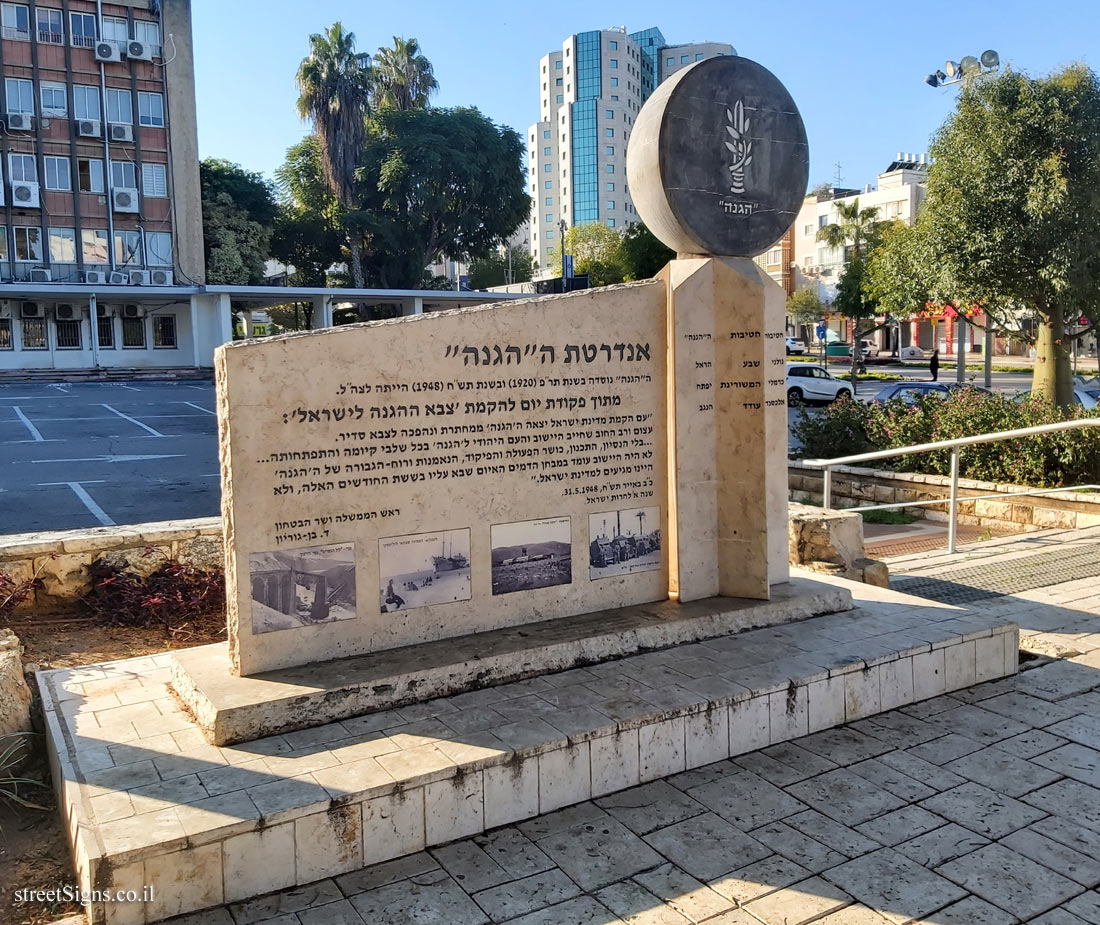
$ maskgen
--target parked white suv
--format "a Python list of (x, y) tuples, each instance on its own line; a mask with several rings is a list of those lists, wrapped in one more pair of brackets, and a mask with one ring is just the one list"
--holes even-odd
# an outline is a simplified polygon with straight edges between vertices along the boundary
[(786, 350), (788, 354), (793, 354), (800, 355), (806, 353), (806, 347), (802, 340), (789, 336), (786, 339)]
[(851, 383), (836, 378), (820, 365), (804, 363), (788, 364), (786, 372), (786, 381), (788, 405), (794, 407), (813, 402), (831, 402), (843, 397), (852, 397)]

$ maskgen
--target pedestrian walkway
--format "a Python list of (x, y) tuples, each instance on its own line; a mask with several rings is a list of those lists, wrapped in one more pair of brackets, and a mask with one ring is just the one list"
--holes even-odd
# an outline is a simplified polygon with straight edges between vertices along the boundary
[[(457, 842), (303, 887), (192, 916), (190, 921), (226, 925), (395, 925), (409, 923), (552, 925), (591, 923), (754, 925), (927, 923), (968, 925), (1100, 923), (1100, 650), (1100, 569), (1097, 565), (1098, 530), (1052, 531), (996, 540), (962, 553), (902, 557), (890, 563), (896, 580), (936, 601), (946, 585), (975, 588), (981, 595), (943, 605), (1020, 622), (1025, 654), (1020, 675), (945, 695), (650, 783)], [(1033, 588), (1018, 589), (1022, 575)]]
[[(947, 524), (933, 521), (919, 520), (910, 524), (864, 524), (865, 552), (870, 557), (880, 559), (945, 550), (948, 542)], [(1018, 532), (1010, 533), (1002, 529), (959, 524), (957, 530), (957, 543), (961, 546), (968, 546), (1006, 535), (1017, 536)]]

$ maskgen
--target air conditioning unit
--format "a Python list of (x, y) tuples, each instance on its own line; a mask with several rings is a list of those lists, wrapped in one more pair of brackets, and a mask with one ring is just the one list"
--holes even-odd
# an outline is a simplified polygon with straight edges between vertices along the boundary
[(78, 316), (77, 311), (72, 304), (57, 304), (55, 307), (55, 316), (57, 320), (75, 320)]
[(95, 59), (99, 62), (121, 62), (121, 52), (119, 48), (111, 42), (105, 41), (98, 41), (95, 47)]
[(40, 208), (40, 202), (39, 187), (37, 183), (19, 181), (12, 184), (12, 207), (17, 208)]
[(129, 282), (129, 277), (127, 273), (119, 271), (111, 271), (108, 281), (110, 285), (127, 285)]
[(103, 271), (93, 270), (87, 270), (83, 272), (83, 280), (84, 284), (102, 285), (106, 282), (106, 275)]
[(144, 316), (144, 309), (136, 304), (124, 304), (121, 309), (121, 317), (133, 319), (134, 318), (140, 318)]
[(109, 140), (115, 142), (133, 142), (133, 125), (124, 123), (113, 123), (109, 125)]
[(152, 59), (151, 48), (140, 41), (130, 40), (127, 46), (127, 55), (130, 59), (143, 60), (148, 61)]
[(31, 282), (48, 282), (52, 281), (51, 271), (44, 268), (31, 268), (28, 273), (28, 280)]
[(21, 303), (20, 310), (20, 317), (25, 319), (44, 318), (44, 313), (43, 306), (39, 303), (27, 301)]
[(150, 275), (149, 271), (143, 270), (131, 270), (129, 273), (129, 285), (146, 286), (150, 284)]
[(78, 137), (84, 137), (99, 138), (101, 135), (101, 123), (97, 120), (91, 120), (83, 119), (77, 121), (76, 125)]
[(172, 286), (174, 282), (173, 270), (163, 269), (155, 269), (150, 272), (151, 285), (158, 286)]
[(125, 212), (134, 213), (138, 212), (138, 192), (136, 189), (120, 188), (115, 188), (112, 193), (113, 208), (117, 212)]
[(26, 131), (28, 132), (33, 130), (33, 116), (30, 114), (9, 112), (7, 115), (7, 126), (10, 131)]

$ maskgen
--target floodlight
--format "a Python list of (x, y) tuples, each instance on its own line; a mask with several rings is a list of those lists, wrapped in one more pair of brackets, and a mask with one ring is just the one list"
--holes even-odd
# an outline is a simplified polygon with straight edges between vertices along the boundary
[(981, 73), (981, 67), (977, 58), (971, 55), (962, 58), (960, 62), (960, 68), (964, 76), (973, 76)]
[(955, 78), (960, 75), (960, 64), (951, 60), (946, 61), (944, 69), (948, 77)]
[(935, 74), (929, 74), (924, 77), (924, 82), (934, 88), (939, 86), (940, 82), (939, 77)]
[(991, 49), (983, 52), (980, 57), (981, 64), (988, 69), (993, 69), (999, 67), (999, 56), (996, 51)]

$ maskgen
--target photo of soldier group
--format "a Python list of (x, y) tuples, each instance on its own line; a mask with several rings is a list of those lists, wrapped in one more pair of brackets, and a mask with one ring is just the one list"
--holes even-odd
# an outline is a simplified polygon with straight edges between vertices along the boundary
[(661, 544), (660, 507), (653, 506), (589, 514), (590, 558), (590, 579), (599, 579), (644, 571), (658, 570), (661, 566)]

